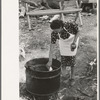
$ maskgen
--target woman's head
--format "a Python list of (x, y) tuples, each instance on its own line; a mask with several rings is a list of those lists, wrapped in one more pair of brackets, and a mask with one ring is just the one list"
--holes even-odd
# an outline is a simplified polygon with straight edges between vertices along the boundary
[(63, 21), (61, 20), (56, 19), (58, 20), (53, 20), (50, 25), (50, 28), (56, 32), (60, 32), (62, 29), (64, 25)]

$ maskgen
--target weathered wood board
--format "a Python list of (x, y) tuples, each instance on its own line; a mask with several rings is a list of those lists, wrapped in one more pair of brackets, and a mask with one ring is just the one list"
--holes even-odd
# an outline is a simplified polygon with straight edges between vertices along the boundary
[(28, 15), (34, 16), (37, 15), (51, 15), (65, 13), (69, 14), (72, 13), (81, 12), (83, 10), (81, 9), (70, 9), (66, 10), (54, 9), (49, 9), (47, 10), (43, 10), (33, 11), (35, 10), (28, 12), (25, 13)]

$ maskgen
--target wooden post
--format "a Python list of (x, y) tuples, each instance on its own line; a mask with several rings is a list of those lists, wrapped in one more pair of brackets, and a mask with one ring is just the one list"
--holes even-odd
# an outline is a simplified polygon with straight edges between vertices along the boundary
[[(62, 2), (59, 2), (60, 9), (63, 10), (64, 8), (62, 6)], [(61, 13), (61, 17), (62, 21), (64, 21), (64, 17), (63, 13)], [(63, 3), (64, 3), (64, 2), (63, 1)]]
[[(79, 12), (78, 12), (76, 17), (80, 16), (79, 17), (79, 21), (80, 19), (81, 27), (83, 25), (81, 17), (81, 13)], [(76, 0), (76, 5), (78, 9), (79, 7), (78, 2)], [(75, 18), (75, 20), (76, 20), (76, 19)]]
[[(31, 24), (29, 15), (27, 15), (27, 19), (29, 28), (30, 31), (31, 29)], [(26, 9), (28, 13), (28, 4), (26, 2)]]
[(76, 23), (76, 21), (78, 17), (78, 13), (77, 11), (76, 16), (74, 20)]

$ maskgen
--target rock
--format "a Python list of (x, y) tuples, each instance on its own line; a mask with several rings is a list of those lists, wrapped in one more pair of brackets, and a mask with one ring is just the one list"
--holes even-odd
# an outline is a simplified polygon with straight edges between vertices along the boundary
[(26, 12), (25, 8), (22, 4), (18, 5), (20, 6), (19, 11), (20, 9), (19, 14), (19, 18), (24, 18)]
[(79, 98), (80, 97), (69, 96), (65, 96), (60, 100), (83, 100)]
[(43, 29), (39, 29), (37, 30), (38, 32), (42, 30)]
[(97, 84), (95, 82), (94, 85), (93, 83), (91, 87), (94, 92), (97, 92)]
[(48, 19), (50, 17), (46, 15), (47, 16), (39, 17), (43, 20), (44, 19)]

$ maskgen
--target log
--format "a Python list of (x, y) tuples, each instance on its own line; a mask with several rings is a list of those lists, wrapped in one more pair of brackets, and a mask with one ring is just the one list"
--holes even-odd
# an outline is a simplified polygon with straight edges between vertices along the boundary
[(50, 9), (46, 10), (42, 10), (34, 11), (35, 10), (28, 12), (25, 13), (28, 15), (34, 16), (37, 15), (52, 15), (56, 14), (67, 13), (67, 14), (81, 12), (83, 10), (81, 9), (70, 9), (72, 10), (68, 9), (70, 10), (64, 10), (56, 9), (52, 10), (54, 9)]

